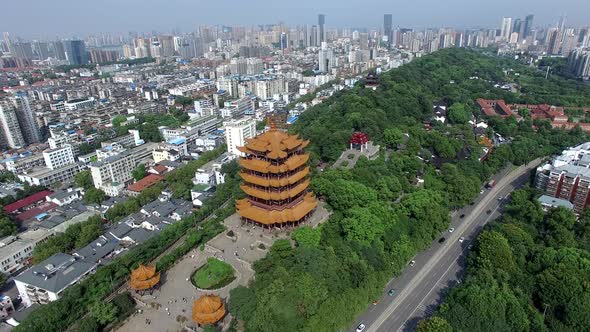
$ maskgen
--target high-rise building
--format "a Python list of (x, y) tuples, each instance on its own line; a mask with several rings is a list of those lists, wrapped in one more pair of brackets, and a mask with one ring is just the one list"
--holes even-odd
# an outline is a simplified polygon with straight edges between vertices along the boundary
[(318, 17), (318, 29), (317, 46), (320, 46), (322, 42), (327, 42), (326, 38), (325, 23), (325, 15), (323, 14), (319, 14)]
[(533, 26), (534, 15), (531, 14), (526, 16), (524, 24), (523, 33), (522, 39), (525, 39), (531, 35), (531, 31)]
[(7, 100), (0, 100), (0, 120), (2, 127), (2, 132), (5, 143), (8, 147), (13, 148), (17, 148), (25, 146), (26, 144), (20, 128), (18, 120), (14, 106)]
[(16, 114), (20, 129), (21, 132), (26, 144), (30, 144), (40, 142), (41, 139), (39, 129), (32, 109), (31, 109), (27, 95), (24, 93), (17, 93), (17, 95), (12, 98), (13, 105), (15, 106)]
[(66, 58), (71, 65), (82, 65), (88, 63), (88, 58), (86, 50), (84, 41), (80, 40), (67, 40), (63, 42)]
[(561, 36), (560, 32), (558, 28), (552, 28), (548, 30), (546, 38), (547, 52), (548, 54), (553, 55), (559, 54), (559, 52), (561, 45)]
[(393, 40), (393, 29), (392, 14), (385, 14), (384, 17), (384, 34), (387, 38), (387, 48), (391, 48)]
[(500, 38), (504, 41), (508, 41), (510, 37), (510, 35), (512, 31), (512, 18), (510, 17), (504, 17), (502, 20)]
[(321, 45), (318, 42), (318, 29), (316, 25), (312, 25), (311, 28), (309, 35), (310, 40), (309, 41), (309, 45), (311, 46), (315, 46), (317, 47)]
[(511, 43), (514, 38), (513, 34), (516, 33), (518, 34), (516, 35), (518, 39), (522, 39), (522, 35), (524, 34), (522, 30), (524, 27), (524, 25), (520, 18), (516, 18), (514, 21), (512, 30), (511, 37), (510, 35)]
[(256, 121), (253, 119), (247, 119), (245, 120), (236, 120), (224, 123), (227, 146), (228, 152), (232, 154), (241, 156), (245, 155), (237, 148), (245, 145), (247, 139), (253, 138), (256, 134)]
[(319, 71), (325, 73), (329, 72), (330, 69), (334, 67), (334, 57), (332, 49), (328, 47), (326, 42), (325, 41), (322, 45), (321, 49), (319, 50), (318, 59), (319, 66), (318, 67)]

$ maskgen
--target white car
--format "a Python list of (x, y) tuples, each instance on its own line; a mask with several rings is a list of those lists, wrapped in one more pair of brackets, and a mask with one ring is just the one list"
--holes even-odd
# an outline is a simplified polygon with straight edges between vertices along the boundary
[(464, 241), (464, 237), (460, 237), (459, 240), (460, 243), (463, 243)]
[(480, 189), (480, 194), (483, 194), (484, 192), (483, 188), (481, 191)]
[(449, 233), (453, 233), (455, 229), (453, 228), (451, 228), (447, 231), (449, 231)]
[(415, 261), (413, 260), (408, 264), (412, 267), (415, 265)]
[(360, 324), (356, 329), (356, 332), (361, 332), (367, 327), (363, 324)]

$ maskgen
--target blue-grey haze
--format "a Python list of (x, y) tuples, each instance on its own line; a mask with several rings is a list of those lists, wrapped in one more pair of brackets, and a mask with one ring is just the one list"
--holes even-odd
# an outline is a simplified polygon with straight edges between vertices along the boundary
[(291, 1), (277, 0), (202, 0), (23, 0), (17, 1), (3, 0), (0, 6), (0, 31), (8, 31), (12, 34), (28, 38), (44, 38), (82, 36), (95, 32), (157, 31), (168, 32), (177, 29), (185, 32), (194, 30), (196, 26), (203, 24), (246, 25), (267, 24), (282, 22), (289, 25), (317, 23), (317, 13), (326, 13), (326, 25), (328, 29), (332, 27), (359, 27), (378, 28), (382, 26), (384, 13), (393, 13), (393, 25), (416, 28), (448, 26), (461, 28), (470, 27), (498, 27), (503, 16), (522, 17), (532, 12), (535, 16), (535, 24), (543, 25), (556, 24), (561, 14), (567, 14), (567, 25), (578, 26), (590, 23), (590, 0), (357, 0), (295, 0)]

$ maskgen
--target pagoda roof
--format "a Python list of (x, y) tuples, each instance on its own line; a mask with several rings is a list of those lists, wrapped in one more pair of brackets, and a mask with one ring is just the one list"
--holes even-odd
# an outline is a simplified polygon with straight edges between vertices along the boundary
[(130, 285), (132, 289), (138, 290), (142, 290), (151, 288), (157, 284), (160, 280), (160, 273), (156, 271), (155, 265), (151, 265), (147, 266), (140, 264), (138, 268), (131, 271), (131, 276)]
[(287, 177), (281, 178), (279, 179), (275, 178), (267, 179), (267, 178), (250, 174), (243, 172), (238, 173), (242, 179), (247, 182), (266, 187), (281, 187), (293, 184), (302, 179), (309, 174), (310, 170), (309, 166), (304, 168), (304, 169), (298, 172)]
[(279, 192), (266, 191), (261, 189), (254, 188), (243, 184), (239, 186), (247, 195), (256, 197), (261, 199), (268, 200), (277, 200), (277, 201), (295, 197), (308, 188), (310, 184), (310, 179), (306, 179), (306, 180), (292, 188)]
[(300, 203), (291, 208), (280, 210), (267, 210), (253, 205), (246, 199), (236, 201), (236, 208), (241, 217), (249, 219), (265, 225), (279, 224), (295, 222), (302, 220), (307, 215), (316, 208), (318, 203), (314, 194), (309, 192)]
[(283, 131), (272, 129), (264, 133), (253, 138), (247, 140), (246, 145), (238, 149), (245, 153), (260, 153), (265, 154), (268, 158), (273, 159), (286, 158), (288, 154), (287, 152), (295, 149), (299, 147), (303, 148), (307, 146), (310, 142), (301, 139), (296, 135), (291, 135)]
[(288, 158), (285, 162), (280, 165), (273, 165), (268, 161), (263, 160), (259, 159), (240, 159), (239, 164), (244, 168), (262, 173), (281, 173), (294, 170), (303, 165), (309, 160), (309, 153), (301, 154), (294, 155)]
[(194, 302), (192, 312), (192, 317), (194, 321), (201, 325), (212, 324), (216, 323), (223, 318), (226, 312), (224, 305), (220, 298), (217, 296), (209, 294), (210, 295), (204, 295)]

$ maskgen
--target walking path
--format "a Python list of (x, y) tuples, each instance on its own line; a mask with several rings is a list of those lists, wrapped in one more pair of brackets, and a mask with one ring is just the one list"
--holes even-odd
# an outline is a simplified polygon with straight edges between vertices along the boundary
[[(219, 296), (227, 302), (230, 290), (238, 286), (247, 286), (254, 275), (251, 264), (265, 256), (268, 250), (277, 239), (285, 239), (290, 237), (290, 230), (271, 231), (247, 224), (243, 225), (238, 215), (234, 214), (223, 221), (227, 229), (206, 244), (203, 251), (195, 249), (183, 257), (169, 270), (163, 274), (160, 288), (151, 294), (134, 294), (138, 301), (138, 307), (143, 313), (137, 313), (130, 317), (117, 331), (122, 332), (162, 332), (183, 331), (185, 327), (197, 331), (201, 330), (192, 322), (191, 318), (193, 301), (205, 294), (214, 294)], [(192, 284), (190, 279), (195, 270), (206, 263), (209, 257), (215, 257), (232, 265), (236, 272), (236, 279), (226, 286), (220, 289), (211, 291), (199, 290)], [(321, 202), (307, 223), (314, 227), (327, 220), (330, 214)], [(221, 324), (223, 329), (230, 323), (227, 317)], [(149, 325), (146, 320), (150, 321)]]

